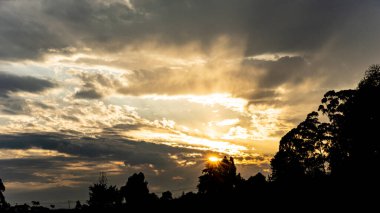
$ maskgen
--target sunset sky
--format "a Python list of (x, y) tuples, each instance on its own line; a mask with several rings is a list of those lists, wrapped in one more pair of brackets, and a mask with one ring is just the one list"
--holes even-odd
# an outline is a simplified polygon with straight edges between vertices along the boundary
[(99, 172), (106, 172), (110, 183), (122, 186), (133, 172), (144, 172), (151, 191), (159, 194), (169, 189), (176, 195), (196, 189), (197, 180), (208, 156), (232, 155), (240, 171), (245, 178), (260, 172), (268, 175), (270, 171), (269, 161), (278, 148), (278, 142), (283, 135), (305, 118), (307, 113), (317, 109), (323, 95), (327, 90), (354, 88), (368, 66), (380, 61), (380, 1), (327, 1), (217, 0), (111, 0), (107, 1), (95, 0), (0, 0), (0, 175), (6, 186), (5, 197), (12, 204), (38, 200), (42, 203), (66, 204), (68, 200), (88, 200), (88, 185), (97, 180)]

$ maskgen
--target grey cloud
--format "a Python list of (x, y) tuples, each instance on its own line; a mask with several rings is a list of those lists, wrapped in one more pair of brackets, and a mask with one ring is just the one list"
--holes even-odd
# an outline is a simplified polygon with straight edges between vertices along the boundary
[(137, 164), (156, 164), (160, 166), (166, 166), (167, 162), (167, 153), (186, 152), (191, 152), (195, 150), (187, 149), (177, 148), (164, 145), (160, 145), (151, 143), (131, 141), (115, 136), (92, 138), (78, 137), (55, 133), (45, 133), (41, 134), (23, 133), (25, 134), (7, 135), (0, 135), (0, 149), (19, 149), (38, 148), (51, 150), (55, 150), (59, 152), (79, 157), (83, 159), (102, 160), (122, 160), (134, 165)]
[(0, 58), (8, 60), (29, 59), (36, 59), (40, 57), (41, 53), (51, 48), (64, 48), (67, 44), (61, 36), (63, 34), (56, 28), (52, 28), (45, 22), (49, 19), (44, 20), (44, 16), (38, 13), (40, 4), (24, 1), (1, 1), (2, 4), (0, 8), (0, 32), (0, 43), (1, 47), (0, 54)]
[[(0, 159), (0, 165), (1, 169), (0, 174), (7, 187), (7, 182), (14, 181), (27, 184), (29, 182), (39, 183), (43, 186), (49, 184), (53, 184), (46, 189), (14, 191), (8, 188), (7, 193), (7, 200), (12, 202), (30, 200), (35, 197), (39, 198), (43, 201), (50, 200), (62, 200), (61, 194), (75, 189), (77, 197), (73, 198), (71, 193), (63, 197), (63, 199), (77, 199), (84, 200), (88, 199), (88, 185), (96, 181), (99, 171), (95, 166), (114, 161), (122, 161), (126, 163), (117, 174), (109, 171), (108, 175), (111, 183), (120, 186), (126, 182), (127, 178), (135, 172), (141, 171), (145, 173), (150, 184), (151, 189), (155, 192), (170, 190), (177, 194), (181, 193), (183, 190), (187, 191), (195, 189), (197, 178), (203, 166), (203, 157), (190, 157), (186, 160), (196, 161), (198, 163), (189, 167), (180, 167), (170, 158), (168, 153), (185, 157), (191, 152), (204, 153), (197, 150), (185, 149), (143, 142), (144, 141), (131, 141), (116, 136), (92, 138), (79, 137), (66, 134), (50, 133), (25, 133), (23, 134), (4, 134), (0, 135), (0, 150), (7, 149), (22, 149), (37, 148), (49, 150), (53, 150), (71, 155), (73, 157), (37, 157), (18, 159)], [(84, 163), (94, 170), (67, 170), (67, 167), (71, 164)], [(60, 181), (78, 182), (70, 187), (60, 187)], [(172, 177), (180, 175), (186, 176), (184, 180), (173, 182)], [(44, 193), (49, 193), (50, 197), (46, 197)], [(153, 170), (157, 170), (161, 173), (158, 174)], [(103, 168), (107, 170), (111, 168)]]
[[(152, 1), (146, 0), (132, 1), (134, 10), (126, 5), (116, 1), (111, 2), (91, 1), (42, 1), (38, 4), (22, 4), (18, 2), (3, 3), (3, 8), (1, 17), (3, 29), (1, 43), (8, 44), (8, 56), (13, 55), (22, 58), (38, 55), (38, 51), (43, 51), (49, 48), (58, 48), (68, 46), (86, 45), (96, 49), (102, 48), (111, 51), (152, 37), (158, 39), (164, 44), (184, 44), (194, 41), (199, 41), (205, 49), (220, 36), (226, 35), (236, 41), (247, 38), (248, 44), (246, 50), (246, 55), (252, 55), (270, 52), (311, 52), (321, 47), (340, 30), (348, 28), (346, 24), (354, 21), (355, 15), (366, 9), (379, 7), (378, 2), (370, 0), (359, 4), (355, 1), (298, 1), (251, 1), (245, 0), (237, 2), (211, 0), (207, 1)], [(352, 32), (343, 36), (349, 40), (359, 34), (351, 27)], [(377, 13), (369, 13), (365, 18), (376, 19)], [(11, 12), (16, 8), (20, 11), (17, 15)], [(373, 27), (375, 23), (366, 23)], [(378, 34), (379, 30), (373, 30)]]
[(179, 44), (194, 40), (202, 42), (202, 46), (206, 47), (216, 39), (219, 35), (227, 35), (236, 41), (240, 39), (248, 39), (246, 55), (258, 54), (269, 52), (298, 51), (307, 52), (320, 46), (329, 38), (342, 22), (347, 21), (346, 13), (355, 13), (356, 6), (354, 1), (342, 3), (338, 1), (305, 1), (301, 2), (297, 1), (241, 1), (232, 3), (229, 1), (219, 1), (211, 0), (209, 1), (133, 1), (137, 8), (141, 8), (150, 13), (153, 18), (146, 21), (147, 26), (153, 25), (152, 31), (161, 36), (162, 41), (169, 43), (175, 43)]
[(108, 91), (113, 90), (117, 90), (117, 89), (121, 84), (118, 79), (112, 78), (111, 76), (107, 76), (99, 73), (80, 73), (79, 76), (83, 84), (81, 89), (74, 94), (74, 97), (80, 99), (99, 99), (103, 98)]
[(12, 93), (19, 92), (23, 92), (38, 93), (56, 86), (56, 84), (48, 80), (42, 79), (37, 78), (29, 76), (20, 76), (0, 71), (0, 111), (7, 114), (24, 114), (30, 111), (28, 105), (24, 99), (17, 97), (11, 96)]
[(18, 98), (11, 98), (7, 97), (5, 98), (0, 96), (0, 112), (2, 112), (6, 114), (16, 115), (19, 114), (26, 114), (31, 111), (28, 105), (25, 101), (24, 99)]
[(55, 84), (50, 81), (33, 77), (29, 76), (19, 76), (8, 73), (2, 72), (0, 72), (0, 96), (5, 97), (6, 97), (12, 92), (20, 92), (18, 91), (29, 92), (34, 93), (43, 91), (47, 89), (55, 87)]
[[(301, 83), (307, 78), (313, 77), (313, 75), (318, 74), (312, 72), (313, 67), (309, 67), (305, 59), (301, 57), (287, 57), (282, 57), (275, 61), (249, 60), (243, 61), (243, 65), (247, 68), (252, 66), (257, 69), (263, 69), (265, 73), (261, 76), (259, 76), (259, 88), (272, 89), (277, 87), (283, 84), (294, 84)], [(245, 75), (244, 67), (240, 77), (247, 77), (253, 80), (253, 78), (257, 78), (257, 76), (250, 77), (250, 70), (248, 68)], [(267, 95), (271, 90), (266, 90)]]
[(76, 98), (83, 99), (99, 99), (103, 97), (104, 96), (100, 93), (96, 91), (91, 89), (86, 89), (88, 90), (81, 90), (75, 93), (74, 97)]
[(45, 103), (36, 101), (36, 102), (33, 103), (33, 105), (43, 109), (54, 109), (54, 107), (50, 105), (46, 104)]
[[(239, 91), (237, 91), (235, 95), (238, 97), (242, 97), (248, 100), (253, 99), (258, 100), (262, 100), (275, 97), (278, 95), (274, 88), (246, 88)], [(249, 81), (254, 81), (254, 79), (249, 79), (247, 75), (246, 78), (247, 76), (246, 80)], [(245, 75), (241, 75), (242, 78)]]

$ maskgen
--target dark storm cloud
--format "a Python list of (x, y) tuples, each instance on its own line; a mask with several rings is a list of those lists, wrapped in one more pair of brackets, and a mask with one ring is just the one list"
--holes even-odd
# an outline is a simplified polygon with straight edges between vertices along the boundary
[(175, 42), (179, 44), (194, 40), (201, 41), (203, 46), (206, 47), (216, 39), (219, 35), (227, 35), (236, 40), (243, 39), (248, 39), (248, 44), (246, 54), (249, 55), (269, 52), (308, 51), (317, 48), (331, 36), (338, 26), (347, 19), (347, 14), (353, 13), (356, 7), (355, 2), (327, 1), (256, 1), (246, 0), (233, 2), (227, 1), (209, 0), (211, 1), (133, 1), (137, 8), (143, 8), (147, 11), (151, 12), (155, 20), (150, 20), (156, 27), (152, 29), (161, 35), (162, 41), (169, 43)]
[[(235, 2), (214, 0), (204, 1), (151, 1), (147, 0), (131, 1), (134, 9), (118, 1), (103, 2), (99, 1), (81, 1), (67, 0), (65, 1), (43, 1), (31, 3), (26, 3), (22, 1), (11, 1), (3, 2), (0, 12), (1, 27), (0, 40), (2, 48), (0, 55), (3, 58), (35, 58), (42, 52), (52, 48), (56, 49), (71, 46), (88, 46), (95, 49), (104, 49), (112, 51), (130, 44), (152, 38), (158, 39), (162, 44), (175, 44), (179, 45), (194, 41), (199, 41), (205, 49), (220, 36), (226, 35), (237, 41), (243, 39), (247, 39), (246, 55), (252, 55), (271, 52), (312, 52), (322, 46), (337, 34), (340, 30), (352, 27), (349, 34), (341, 35), (344, 39), (350, 42), (360, 34), (364, 26), (347, 24), (356, 20), (358, 14), (367, 10), (371, 12), (362, 17), (364, 21), (378, 18), (378, 14), (372, 8), (379, 8), (379, 2), (375, 1), (320, 1), (254, 1), (244, 0)], [(374, 22), (365, 22), (365, 26), (378, 35), (379, 31)], [(371, 36), (371, 40), (377, 40), (376, 36)]]
[(47, 89), (52, 88), (56, 85), (50, 81), (33, 77), (29, 76), (19, 76), (3, 72), (0, 71), (0, 97), (6, 97), (12, 92), (28, 92), (35, 93), (43, 91)]

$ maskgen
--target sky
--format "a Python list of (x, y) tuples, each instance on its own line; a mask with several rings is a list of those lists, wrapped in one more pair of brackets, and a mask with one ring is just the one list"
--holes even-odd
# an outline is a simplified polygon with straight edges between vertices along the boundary
[(246, 178), (259, 172), (270, 174), (270, 159), (278, 149), (278, 143), (282, 136), (306, 117), (307, 113), (317, 109), (324, 93), (332, 89), (336, 90), (354, 88), (369, 65), (379, 63), (380, 39), (380, 1), (296, 0), (289, 1), (259, 0), (107, 0), (0, 0), (0, 176), (6, 185), (5, 198), (13, 204), (38, 200), (43, 204), (66, 205), (67, 200), (80, 200), (84, 203), (88, 198), (88, 186), (97, 180), (100, 172), (105, 172), (111, 184), (122, 186), (133, 173), (142, 171), (146, 176), (151, 192), (160, 193), (170, 189), (176, 196), (185, 191), (196, 191), (197, 179), (209, 156), (233, 156), (239, 172)]

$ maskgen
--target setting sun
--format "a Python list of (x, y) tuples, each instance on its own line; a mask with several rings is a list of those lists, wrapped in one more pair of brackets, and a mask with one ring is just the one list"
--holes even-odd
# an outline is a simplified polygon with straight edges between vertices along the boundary
[(208, 161), (214, 163), (218, 162), (219, 160), (220, 162), (220, 158), (213, 156), (212, 156), (208, 158)]

